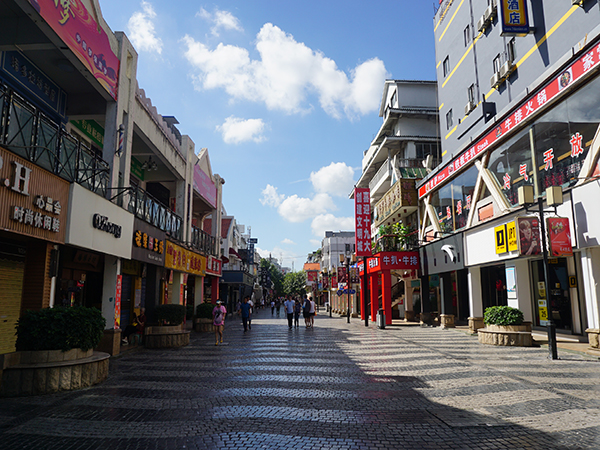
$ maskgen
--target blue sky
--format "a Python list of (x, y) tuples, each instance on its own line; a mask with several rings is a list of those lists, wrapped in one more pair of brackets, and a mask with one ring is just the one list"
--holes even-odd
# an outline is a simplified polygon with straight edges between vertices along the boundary
[(224, 204), (228, 214), (236, 216), (237, 222), (251, 227), (263, 257), (271, 253), (286, 266), (300, 270), (308, 253), (319, 248), (325, 231), (353, 230), (353, 202), (347, 197), (361, 172), (362, 155), (383, 122), (378, 115), (384, 79), (435, 79), (435, 65), (433, 29), (433, 3), (407, 0), (281, 2), (277, 1), (226, 1), (214, 3), (180, 0), (171, 2), (147, 1), (100, 0), (103, 16), (113, 31), (124, 31), (139, 53), (137, 80), (161, 115), (175, 115), (181, 132), (191, 137), (197, 148), (208, 147), (213, 171), (225, 179)]

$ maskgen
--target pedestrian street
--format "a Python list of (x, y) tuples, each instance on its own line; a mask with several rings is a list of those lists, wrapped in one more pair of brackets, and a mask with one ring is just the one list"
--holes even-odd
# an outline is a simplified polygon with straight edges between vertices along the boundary
[(141, 348), (111, 360), (108, 380), (92, 388), (44, 396), (0, 400), (0, 449), (42, 449), (434, 449), (600, 449), (600, 360), (580, 354), (559, 350), (559, 360), (549, 361), (546, 349), (483, 346), (462, 331), (404, 325), (378, 329), (353, 317), (349, 325), (344, 317), (331, 317), (321, 310), (312, 329), (301, 326), (289, 329), (282, 310), (281, 317), (272, 317), (270, 309), (255, 311), (251, 329), (244, 333), (240, 317), (227, 316), (223, 344), (215, 345), (213, 333), (192, 333), (190, 346), (177, 349), (153, 350)]

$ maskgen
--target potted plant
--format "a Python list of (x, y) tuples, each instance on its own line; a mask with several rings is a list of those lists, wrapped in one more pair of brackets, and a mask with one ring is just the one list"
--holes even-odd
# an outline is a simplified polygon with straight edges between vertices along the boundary
[(213, 332), (213, 325), (212, 312), (215, 305), (205, 302), (200, 304), (196, 308), (196, 318), (194, 321), (194, 330), (198, 332)]
[(57, 307), (25, 312), (17, 323), (17, 352), (8, 355), (5, 359), (5, 370), (1, 371), (0, 396), (10, 396), (40, 394), (86, 387), (103, 381), (108, 375), (108, 362), (109, 354), (94, 351), (102, 339), (106, 322), (100, 310), (95, 308), (77, 307)]
[(487, 308), (484, 313), (484, 323), (487, 327), (477, 330), (479, 342), (491, 345), (516, 346), (532, 346), (531, 326), (531, 322), (524, 322), (523, 312), (518, 309), (507, 306), (495, 306)]
[(186, 308), (184, 305), (172, 304), (157, 305), (154, 309), (154, 321), (159, 326), (150, 326), (145, 328), (145, 346), (148, 348), (167, 348), (184, 346), (189, 344), (189, 331), (184, 330), (182, 324), (186, 316)]

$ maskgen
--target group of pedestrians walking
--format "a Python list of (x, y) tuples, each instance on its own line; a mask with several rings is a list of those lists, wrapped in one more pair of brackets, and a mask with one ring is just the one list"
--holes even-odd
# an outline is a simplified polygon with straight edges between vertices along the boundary
[(299, 318), (301, 311), (305, 321), (306, 328), (312, 328), (314, 325), (314, 317), (316, 314), (316, 303), (305, 295), (303, 299), (298, 298), (294, 299), (288, 295), (284, 303), (289, 328), (299, 327)]

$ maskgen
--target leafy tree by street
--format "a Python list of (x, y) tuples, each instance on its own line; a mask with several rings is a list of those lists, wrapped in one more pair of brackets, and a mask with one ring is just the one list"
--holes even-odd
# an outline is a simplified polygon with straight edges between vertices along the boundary
[(298, 272), (291, 272), (286, 274), (284, 278), (284, 293), (287, 295), (301, 295), (305, 294), (306, 290), (306, 274), (303, 270)]
[(266, 267), (269, 272), (270, 278), (274, 285), (274, 289), (277, 295), (283, 294), (284, 290), (283, 282), (284, 280), (284, 276), (280, 269), (268, 259), (262, 258), (260, 262), (260, 268)]

